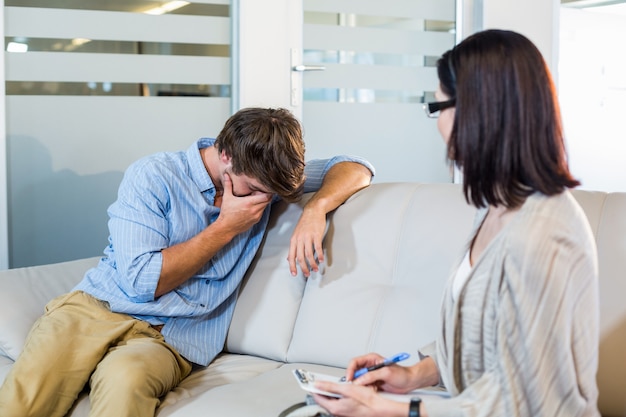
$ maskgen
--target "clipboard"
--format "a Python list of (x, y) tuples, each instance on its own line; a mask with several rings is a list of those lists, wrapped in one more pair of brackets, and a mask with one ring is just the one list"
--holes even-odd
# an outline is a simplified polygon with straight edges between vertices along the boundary
[[(292, 371), (300, 387), (305, 391), (310, 393), (314, 393), (330, 397), (338, 398), (342, 398), (341, 394), (320, 390), (314, 386), (315, 381), (328, 381), (340, 384), (349, 384), (352, 383), (344, 380), (340, 377), (308, 371), (300, 368)], [(426, 396), (431, 398), (440, 399), (450, 398), (450, 393), (444, 389), (439, 387), (429, 387), (415, 390), (405, 394), (396, 394), (384, 392), (378, 393), (382, 396), (396, 401), (408, 403), (413, 396)]]
[(324, 374), (308, 371), (304, 369), (294, 369), (292, 372), (300, 387), (306, 392), (313, 393), (336, 398), (341, 398), (340, 394), (324, 391), (319, 389), (314, 386), (315, 381), (328, 381), (340, 384), (345, 384), (350, 382), (341, 381), (342, 378)]

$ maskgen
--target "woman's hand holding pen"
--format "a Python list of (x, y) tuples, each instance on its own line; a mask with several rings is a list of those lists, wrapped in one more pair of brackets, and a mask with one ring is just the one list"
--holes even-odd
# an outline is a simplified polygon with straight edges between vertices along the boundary
[(411, 368), (394, 364), (387, 366), (383, 366), (378, 369), (367, 372), (355, 379), (353, 376), (359, 369), (375, 367), (385, 361), (384, 357), (375, 353), (371, 353), (351, 359), (346, 371), (346, 379), (354, 384), (360, 385), (373, 386), (380, 390), (392, 393), (404, 393), (410, 391), (411, 373)]
[[(377, 391), (385, 391), (391, 393), (404, 394), (421, 387), (436, 385), (439, 379), (437, 367), (433, 359), (428, 357), (411, 366), (403, 366), (392, 364), (380, 367), (378, 365), (395, 358), (386, 358), (374, 353), (353, 358), (347, 368), (346, 379), (353, 383), (337, 383), (326, 381), (316, 381), (315, 386), (321, 390), (340, 394), (341, 398), (330, 397), (317, 394), (313, 394), (315, 401), (333, 415), (339, 417), (367, 417), (406, 416), (408, 412), (408, 403), (398, 402), (378, 395)], [(353, 377), (356, 371), (363, 368), (372, 369), (355, 379)], [(422, 409), (422, 416), (427, 417), (426, 413)]]
[(354, 375), (357, 370), (371, 367), (377, 364), (382, 363), (385, 359), (384, 357), (376, 353), (371, 353), (364, 355), (353, 358), (349, 363), (346, 369), (346, 380), (351, 381), (355, 381)]

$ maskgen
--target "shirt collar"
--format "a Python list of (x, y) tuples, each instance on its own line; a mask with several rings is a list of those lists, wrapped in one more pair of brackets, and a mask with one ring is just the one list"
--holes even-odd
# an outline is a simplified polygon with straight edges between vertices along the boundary
[(201, 138), (190, 146), (187, 152), (187, 158), (189, 162), (190, 176), (199, 188), (201, 192), (203, 192), (216, 189), (206, 169), (199, 150), (214, 145), (215, 139), (211, 138)]

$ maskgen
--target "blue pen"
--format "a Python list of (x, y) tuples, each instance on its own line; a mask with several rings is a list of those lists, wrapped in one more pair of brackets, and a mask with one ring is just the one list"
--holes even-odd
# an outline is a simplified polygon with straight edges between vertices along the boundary
[[(388, 366), (407, 359), (411, 356), (407, 353), (403, 352), (395, 355), (392, 357), (384, 359), (383, 362), (377, 364), (366, 368), (362, 368), (357, 370), (354, 374), (353, 379), (355, 379), (363, 375), (368, 372), (376, 370), (386, 366)], [(345, 376), (341, 378), (341, 381), (345, 381), (346, 377)]]

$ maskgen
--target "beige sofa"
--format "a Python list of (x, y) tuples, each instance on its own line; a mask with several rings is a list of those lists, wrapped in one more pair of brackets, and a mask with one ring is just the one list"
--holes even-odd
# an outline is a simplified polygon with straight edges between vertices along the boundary
[[(300, 212), (300, 205), (277, 204), (267, 236), (242, 288), (224, 351), (209, 367), (197, 369), (176, 389), (164, 397), (158, 416), (276, 417), (281, 411), (305, 398), (290, 371), (297, 367), (339, 375), (351, 356), (373, 351), (388, 355), (404, 351), (413, 354), (405, 364), (417, 361), (417, 349), (434, 339), (439, 325), (439, 304), (443, 286), (465, 243), (475, 211), (464, 202), (459, 185), (447, 184), (388, 183), (372, 185), (354, 196), (331, 216), (325, 242), (326, 262), (321, 271), (308, 279), (290, 276), (286, 261), (289, 237)], [(598, 243), (600, 268), (601, 326), (600, 364), (598, 379), (600, 390), (599, 407), (604, 416), (626, 417), (626, 234), (626, 193), (611, 193), (575, 191), (575, 196), (587, 214)], [(98, 259), (94, 258), (58, 264), (4, 271), (0, 272), (0, 382), (4, 379), (21, 349), (26, 333), (49, 299), (70, 289)], [(84, 394), (70, 416), (87, 416), (89, 401)]]

